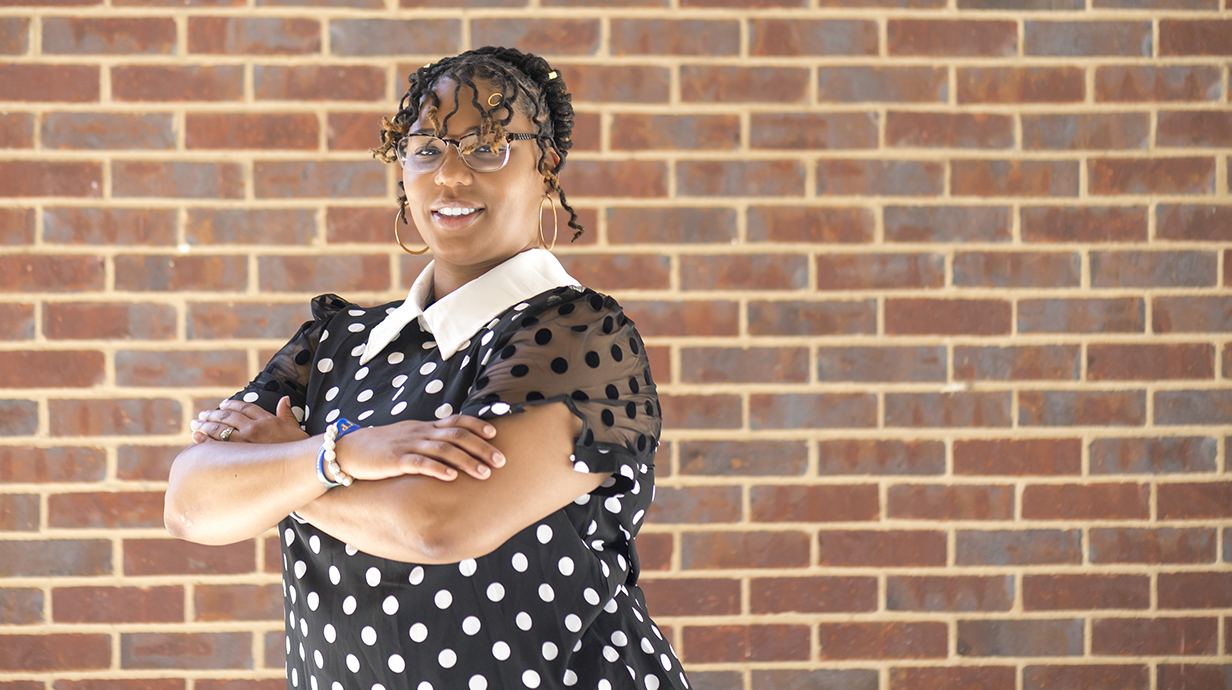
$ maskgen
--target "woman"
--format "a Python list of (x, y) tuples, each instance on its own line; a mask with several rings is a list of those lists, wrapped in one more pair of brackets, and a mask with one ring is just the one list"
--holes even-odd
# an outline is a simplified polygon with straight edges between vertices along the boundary
[(193, 441), (172, 467), (166, 505), (166, 527), (177, 537), (214, 545), (249, 539), (277, 524), (282, 538), (289, 687), (316, 690), (437, 690), (575, 686), (585, 688), (688, 688), (686, 678), (670, 646), (645, 612), (633, 540), (653, 494), (653, 458), (662, 419), (642, 340), (615, 300), (578, 285), (553, 257), (539, 221), (541, 202), (560, 202), (581, 234), (556, 177), (569, 150), (573, 111), (562, 79), (542, 59), (507, 48), (483, 48), (418, 69), (395, 117), (384, 122), (378, 157), (402, 165), (402, 206), (395, 222), (411, 220), (434, 255), (404, 301), (364, 310), (331, 294), (315, 298), (310, 320), (245, 390), (193, 422)]

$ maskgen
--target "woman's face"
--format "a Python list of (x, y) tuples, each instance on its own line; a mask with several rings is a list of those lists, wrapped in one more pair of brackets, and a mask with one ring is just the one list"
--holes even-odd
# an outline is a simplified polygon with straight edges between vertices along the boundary
[[(490, 267), (539, 244), (539, 208), (544, 195), (552, 189), (535, 166), (541, 151), (535, 140), (512, 141), (508, 162), (501, 170), (477, 173), (461, 160), (455, 147), (447, 147), (441, 167), (430, 173), (402, 173), (409, 221), (414, 224), (437, 260), (452, 264)], [(441, 103), (435, 118), (447, 131), (435, 132), (433, 122), (423, 116), (423, 106), (429, 101), (421, 101), (421, 116), (410, 128), (409, 133), (433, 133), (443, 138), (456, 140), (466, 134), (479, 131), (482, 116), (472, 104), (472, 88), (443, 78), (434, 90)], [(523, 113), (516, 113), (506, 128), (510, 133), (537, 133), (537, 129)], [(487, 103), (495, 91), (492, 86), (477, 81), (479, 103)], [(446, 209), (476, 209), (461, 216), (440, 213)], [(550, 170), (557, 161), (555, 152), (549, 149), (546, 161)], [(458, 110), (444, 123), (445, 116), (452, 111), (455, 89), (458, 97)]]

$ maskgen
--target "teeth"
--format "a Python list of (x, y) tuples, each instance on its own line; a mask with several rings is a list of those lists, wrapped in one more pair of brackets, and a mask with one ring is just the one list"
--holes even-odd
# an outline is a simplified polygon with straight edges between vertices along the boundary
[(468, 208), (442, 208), (437, 211), (439, 214), (448, 216), (455, 217), (472, 214), (480, 209)]

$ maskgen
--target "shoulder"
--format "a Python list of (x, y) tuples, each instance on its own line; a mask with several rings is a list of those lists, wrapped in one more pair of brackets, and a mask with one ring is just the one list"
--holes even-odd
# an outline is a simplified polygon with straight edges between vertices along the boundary
[(497, 328), (503, 328), (508, 333), (535, 327), (550, 327), (554, 326), (570, 328), (575, 332), (588, 331), (593, 327), (606, 334), (631, 326), (633, 321), (624, 313), (624, 309), (613, 297), (582, 286), (564, 286), (547, 291), (513, 306), (499, 318), (500, 324)]

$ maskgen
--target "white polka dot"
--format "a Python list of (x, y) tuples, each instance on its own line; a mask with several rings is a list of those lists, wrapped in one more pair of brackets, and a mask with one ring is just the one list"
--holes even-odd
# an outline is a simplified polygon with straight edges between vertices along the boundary
[(521, 611), (515, 617), (515, 623), (522, 631), (529, 631), (533, 624), (531, 617), (526, 611)]
[(670, 659), (666, 653), (662, 653), (660, 656), (660, 661), (662, 665), (665, 670), (671, 670), (671, 663)]
[(627, 645), (628, 639), (624, 632), (618, 630), (612, 633), (611, 638), (612, 643), (616, 646), (623, 647)]
[(590, 498), (589, 494), (584, 494), (573, 500), (576, 505), (585, 505), (589, 502)]
[(642, 637), (641, 642), (641, 648), (645, 653), (649, 654), (653, 654), (654, 651), (653, 644), (647, 637)]
[(487, 595), (490, 601), (497, 602), (501, 601), (504, 597), (505, 591), (503, 585), (497, 582), (492, 582), (487, 588)]
[(519, 572), (525, 572), (528, 567), (528, 559), (523, 553), (517, 552), (512, 556), (511, 561), (513, 568)]
[(575, 614), (570, 613), (565, 617), (564, 622), (567, 629), (572, 632), (578, 632), (581, 628), (581, 619)]
[(387, 664), (390, 670), (396, 673), (401, 673), (405, 670), (406, 666), (404, 658), (398, 654), (393, 654), (388, 659)]
[(528, 688), (537, 688), (540, 684), (541, 680), (538, 673), (531, 669), (526, 669), (522, 675), (522, 683)]
[(288, 546), (292, 544), (295, 540), (295, 534), (291, 528), (287, 528), (284, 533), (285, 542)]
[(417, 622), (410, 627), (409, 632), (409, 636), (414, 642), (421, 643), (426, 639), (428, 633), (428, 629), (423, 623)]
[(365, 402), (369, 400), (373, 397), (373, 391), (370, 389), (366, 389), (357, 394), (357, 402)]
[(421, 681), (415, 690), (434, 690), (433, 686), (430, 682), (426, 681)]
[(574, 571), (574, 562), (570, 557), (566, 556), (560, 559), (558, 563), (558, 568), (562, 575), (567, 576), (571, 576)]
[(557, 656), (559, 651), (557, 645), (550, 641), (545, 641), (542, 646), (542, 654), (545, 660), (550, 661), (554, 660)]
[(343, 687), (340, 682), (334, 681), (331, 686), (331, 690), (343, 690)]
[(335, 585), (339, 584), (340, 580), (340, 571), (335, 565), (331, 565), (328, 572), (331, 583)]
[(373, 684), (370, 690), (386, 690), (386, 689), (383, 685), (379, 683), (374, 683), (376, 684)]
[(324, 667), (323, 666), (324, 661), (322, 653), (318, 650), (314, 650), (313, 654), (314, 662), (319, 669)]
[(357, 548), (350, 544), (344, 544), (344, 548), (345, 552), (348, 556), (353, 556), (359, 552)]
[(335, 409), (328, 413), (326, 417), (326, 422), (329, 423), (334, 421), (338, 418), (340, 414), (340, 410)]
[(471, 576), (476, 572), (477, 568), (476, 560), (472, 558), (469, 558), (459, 562), (459, 570), (462, 575), (467, 577)]
[[(400, 352), (393, 352), (388, 355), (387, 360), (389, 364), (394, 365), (401, 363), (404, 359), (404, 353)], [(399, 383), (394, 385), (400, 385)]]
[(367, 376), (369, 372), (369, 368), (365, 366), (357, 370), (354, 376), (355, 381), (359, 381), (363, 379)]
[(500, 661), (506, 660), (510, 657), (511, 649), (507, 643), (503, 641), (498, 641), (493, 644), (492, 651), (494, 658)]
[(325, 638), (327, 642), (332, 644), (336, 639), (336, 630), (332, 624), (326, 624), (323, 629), (323, 633)]
[(567, 686), (574, 686), (577, 682), (578, 678), (575, 672), (570, 669), (567, 669), (564, 674), (563, 679), (563, 683)]
[(398, 403), (391, 409), (390, 413), (393, 415), (397, 415), (402, 413), (407, 407), (407, 401), (403, 401)]
[(612, 690), (611, 682), (606, 679), (600, 679), (597, 685), (598, 690)]
[(307, 566), (305, 562), (301, 560), (297, 560), (294, 565), (294, 574), (297, 579), (301, 579), (306, 572)]
[(366, 582), (371, 587), (376, 587), (381, 582), (381, 573), (379, 569), (375, 567), (370, 567), (366, 572)]
[(656, 625), (652, 624), (651, 627), (653, 633), (661, 640), (663, 639), (663, 635)]
[(488, 686), (488, 681), (484, 676), (477, 674), (471, 677), (468, 681), (468, 686), (469, 690), (487, 690)]
[(251, 403), (257, 401), (260, 397), (257, 392), (247, 392), (243, 397), (243, 401)]
[(399, 609), (399, 603), (397, 598), (391, 595), (385, 598), (382, 604), (382, 610), (388, 615), (395, 615)]
[(550, 602), (554, 600), (554, 592), (551, 586), (546, 583), (541, 583), (538, 589), (538, 593), (541, 599), (545, 602)]
[(427, 341), (421, 344), (421, 348), (425, 350), (429, 350), (434, 348), (438, 345), (433, 341)]
[(348, 326), (348, 331), (355, 333), (361, 332), (365, 329), (365, 325), (361, 323), (353, 323)]
[(473, 636), (478, 633), (481, 627), (481, 621), (475, 616), (467, 616), (462, 623), (462, 629), (465, 634)]
[(586, 602), (593, 606), (600, 604), (600, 598), (596, 590), (587, 586), (583, 591), (583, 596)]
[(622, 571), (627, 571), (627, 562), (622, 554), (617, 553), (617, 561), (619, 566)]
[(420, 367), (419, 372), (422, 375), (427, 375), (433, 372), (437, 368), (437, 364), (434, 362), (428, 361), (430, 362), (426, 362)]
[(310, 610), (314, 611), (318, 609), (319, 603), (319, 595), (314, 591), (308, 594), (306, 598), (307, 603)]
[[(299, 622), (301, 634), (305, 637), (309, 635), (306, 619), (301, 618)], [(301, 643), (300, 650), (300, 655), (302, 659), (304, 656), (304, 651)]]
[[(465, 368), (470, 360), (469, 355), (464, 355), (459, 368)], [(469, 344), (469, 341), (466, 342)]]
[(451, 668), (457, 663), (457, 654), (451, 649), (445, 648), (438, 655), (438, 662), (442, 668)]
[(491, 405), (491, 410), (494, 414), (501, 415), (507, 414), (511, 411), (511, 407), (508, 403), (502, 402), (497, 402)]
[(291, 643), (290, 639), (288, 634), (288, 636), (285, 636), (285, 643), (286, 653), (290, 654), (291, 648)]
[(408, 578), (409, 583), (413, 585), (418, 585), (424, 580), (425, 572), (423, 566), (415, 566), (411, 571)]
[(613, 663), (619, 659), (619, 654), (611, 645), (604, 645), (602, 652), (605, 659)]
[(657, 676), (651, 674), (647, 674), (644, 680), (644, 683), (647, 690), (657, 690), (660, 686), (660, 682)]
[(374, 414), (374, 410), (367, 410), (356, 417), (357, 421), (362, 421)]
[(481, 339), (481, 345), (487, 345), (493, 338), (495, 334), (491, 331), (487, 331)]
[(620, 512), (622, 506), (620, 501), (617, 497), (613, 496), (607, 498), (604, 503), (604, 507), (610, 512), (616, 514)]
[(631, 608), (632, 611), (636, 619), (640, 622), (644, 622), (644, 619), (642, 615), (636, 608)]
[(293, 687), (298, 687), (298, 668), (292, 668), (291, 678)]
[(377, 634), (375, 630), (372, 626), (364, 626), (361, 631), (361, 641), (368, 646), (373, 646), (377, 641)]
[(524, 310), (529, 307), (528, 303), (523, 302), (518, 304), (513, 307), (515, 311), (520, 311)]
[(318, 370), (322, 373), (327, 373), (331, 371), (333, 367), (333, 363), (332, 359), (328, 358), (323, 358), (317, 362), (317, 366)]
[(320, 539), (318, 535), (311, 535), (309, 539), (309, 545), (313, 552), (317, 554), (320, 554), (321, 543)]
[(297, 590), (292, 586), (289, 591), (289, 597), (293, 605), (297, 601)]
[(324, 342), (328, 339), (329, 335), (329, 333), (328, 329), (324, 329), (321, 336), (318, 342)]
[(437, 607), (442, 610), (448, 608), (452, 602), (452, 595), (448, 590), (442, 589), (435, 594), (434, 602)]
[(348, 314), (352, 316), (359, 316), (364, 315), (367, 311), (360, 309), (348, 309)]
[(355, 611), (357, 607), (357, 599), (353, 596), (347, 596), (343, 602), (343, 610), (346, 615), (352, 615)]
[(425, 385), (425, 392), (429, 394), (434, 394), (440, 392), (443, 388), (443, 382), (438, 379), (434, 379)]
[(547, 544), (551, 539), (553, 533), (551, 527), (545, 524), (540, 524), (536, 531), (536, 535), (541, 544)]
[(575, 471), (582, 473), (590, 473), (590, 469), (588, 465), (583, 461), (574, 461), (574, 467)]
[(359, 357), (365, 352), (366, 348), (366, 343), (361, 343), (352, 349), (351, 354), (352, 357)]
[(611, 598), (604, 606), (604, 611), (610, 614), (616, 613), (618, 609), (618, 605), (615, 598)]
[(346, 666), (350, 669), (352, 673), (357, 673), (360, 669), (360, 664), (358, 658), (353, 654), (348, 654), (346, 658)]
[(644, 515), (645, 510), (638, 510), (634, 515), (631, 521), (635, 524), (639, 523), (642, 519)]
[(442, 419), (447, 417), (453, 413), (452, 405), (448, 403), (444, 403), (436, 409), (434, 413), (437, 419)]

